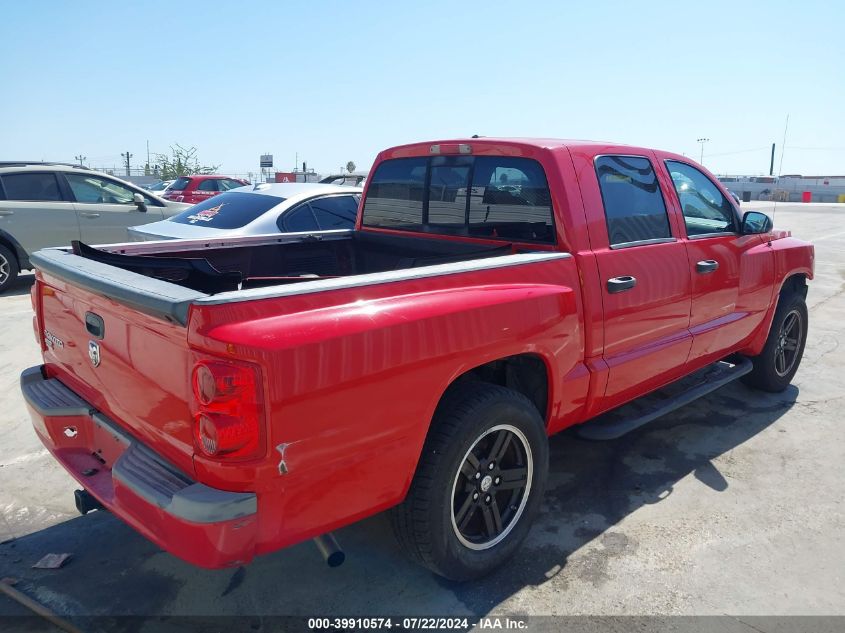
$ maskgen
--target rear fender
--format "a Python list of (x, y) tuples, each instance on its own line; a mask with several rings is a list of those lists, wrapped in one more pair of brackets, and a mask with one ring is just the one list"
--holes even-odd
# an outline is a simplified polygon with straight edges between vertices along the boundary
[[(263, 502), (273, 517), (285, 520), (263, 522), (261, 543), (284, 546), (334, 529), (398, 504), (408, 492), (432, 417), (442, 395), (457, 377), (480, 365), (516, 354), (533, 354), (543, 359), (549, 372), (549, 385), (562, 385), (567, 374), (583, 366), (583, 334), (579, 315), (580, 297), (571, 286), (550, 282), (561, 275), (552, 267), (532, 270), (544, 283), (515, 282), (456, 286), (292, 312), (280, 303), (271, 317), (238, 319), (231, 314), (210, 329), (203, 326), (215, 320), (201, 317), (204, 311), (227, 310), (229, 306), (204, 306), (195, 312), (194, 346), (229, 348), (239, 357), (260, 363), (264, 369), (270, 443), (284, 463), (284, 473), (261, 486)], [(558, 388), (549, 396), (549, 417), (554, 418), (569, 410)], [(197, 479), (214, 487), (226, 473), (205, 471), (197, 464)]]

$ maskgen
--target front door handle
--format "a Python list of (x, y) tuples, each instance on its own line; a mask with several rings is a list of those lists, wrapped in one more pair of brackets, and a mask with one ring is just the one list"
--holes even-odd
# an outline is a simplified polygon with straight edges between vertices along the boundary
[(619, 276), (607, 280), (607, 288), (609, 293), (613, 294), (629, 290), (635, 287), (636, 283), (636, 278), (632, 276)]
[(14, 210), (0, 209), (0, 216), (9, 216), (14, 215)]
[(718, 269), (719, 263), (715, 260), (703, 260), (696, 263), (696, 272), (701, 274), (705, 274), (713, 272)]
[(100, 213), (90, 212), (82, 212), (79, 214), (83, 217), (88, 218), (96, 218), (100, 217)]

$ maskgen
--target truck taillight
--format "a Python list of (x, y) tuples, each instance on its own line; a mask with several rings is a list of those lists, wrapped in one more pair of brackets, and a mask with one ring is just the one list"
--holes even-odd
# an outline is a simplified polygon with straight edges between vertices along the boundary
[(256, 457), (262, 452), (264, 443), (264, 422), (260, 375), (258, 368), (249, 364), (229, 361), (203, 359), (195, 364), (192, 375), (192, 385), (195, 398), (194, 417), (194, 437), (196, 446), (205, 456), (230, 460), (248, 459)]

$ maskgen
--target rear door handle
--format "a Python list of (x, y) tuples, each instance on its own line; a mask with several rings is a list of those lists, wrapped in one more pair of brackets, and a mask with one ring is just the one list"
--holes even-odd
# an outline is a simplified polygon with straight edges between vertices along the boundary
[(696, 272), (701, 274), (705, 274), (713, 272), (718, 269), (719, 263), (715, 260), (703, 260), (696, 263)]
[(100, 217), (100, 213), (90, 212), (82, 212), (79, 214), (83, 217), (90, 218), (96, 218)]
[(14, 210), (0, 209), (0, 216), (9, 216), (14, 215)]
[(636, 283), (636, 278), (632, 276), (619, 276), (607, 280), (607, 291), (612, 294), (629, 290), (635, 287)]

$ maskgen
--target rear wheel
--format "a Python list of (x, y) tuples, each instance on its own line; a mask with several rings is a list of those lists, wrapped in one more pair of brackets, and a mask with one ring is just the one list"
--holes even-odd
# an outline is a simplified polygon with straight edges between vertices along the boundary
[(534, 405), (521, 394), (497, 385), (474, 382), (454, 387), (438, 408), (407, 498), (403, 503), (392, 511), (394, 530), (411, 557), (440, 575), (455, 580), (466, 580), (484, 575), (503, 563), (513, 554), (527, 534), (541, 503), (548, 469), (548, 443), (542, 419)]
[(5, 246), (0, 243), (0, 293), (6, 290), (14, 283), (19, 271), (17, 260), (13, 253)]
[(808, 328), (808, 314), (805, 300), (801, 294), (793, 292), (781, 296), (766, 343), (760, 355), (752, 357), (753, 369), (742, 379), (750, 386), (769, 392), (783, 392), (791, 382), (800, 364), (805, 347)]

